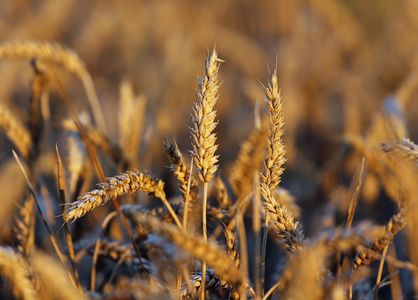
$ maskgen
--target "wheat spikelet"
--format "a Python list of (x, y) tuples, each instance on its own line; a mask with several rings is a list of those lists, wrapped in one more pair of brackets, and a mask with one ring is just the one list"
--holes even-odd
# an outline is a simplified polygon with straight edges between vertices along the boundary
[(41, 299), (61, 299), (74, 300), (82, 298), (82, 296), (71, 282), (67, 271), (59, 262), (48, 255), (37, 251), (33, 251), (29, 257), (29, 262), (34, 271), (39, 277), (41, 284), (39, 295)]
[[(223, 280), (217, 275), (213, 269), (209, 268), (206, 271), (206, 277), (205, 275), (206, 282), (205, 286), (206, 290), (215, 290), (222, 294), (222, 290), (228, 289), (228, 294), (232, 295), (232, 299), (239, 299), (239, 295), (234, 289), (228, 282)], [(197, 273), (191, 276), (191, 284), (194, 290), (190, 291), (187, 285), (182, 285), (181, 296), (184, 299), (193, 299), (192, 295), (196, 295), (201, 285), (203, 278), (201, 273)]]
[(246, 196), (250, 191), (252, 186), (254, 173), (260, 170), (260, 168), (263, 158), (263, 150), (266, 148), (267, 136), (268, 131), (263, 128), (261, 129), (254, 129), (251, 133), (248, 139), (241, 146), (238, 156), (231, 169), (231, 172), (229, 178), (230, 183), (233, 190), (238, 199)]
[(160, 235), (169, 241), (173, 243), (182, 250), (192, 256), (202, 261), (206, 261), (208, 265), (212, 267), (218, 275), (227, 281), (238, 286), (244, 283), (244, 276), (236, 266), (235, 261), (225, 251), (215, 244), (210, 242), (206, 242), (200, 237), (185, 231), (173, 225), (161, 221), (153, 217), (138, 213), (134, 216), (137, 218), (137, 222), (142, 224), (152, 232)]
[(17, 247), (20, 253), (26, 256), (29, 254), (34, 245), (35, 222), (34, 213), (34, 203), (32, 199), (26, 199), (23, 205), (19, 207), (19, 213), (16, 219), (16, 224), (14, 229), (18, 243)]
[(377, 260), (385, 247), (391, 244), (396, 234), (404, 228), (407, 224), (407, 214), (408, 212), (406, 207), (402, 207), (397, 214), (392, 216), (388, 223), (382, 226), (382, 230), (380, 234), (376, 236), (376, 240), (372, 244), (366, 245), (365, 249), (357, 254), (353, 261), (353, 266), (355, 270), (362, 265), (368, 265)]
[(1, 105), (0, 106), (0, 127), (2, 127), (8, 137), (16, 147), (21, 155), (26, 158), (28, 157), (32, 142), (31, 141), (31, 137), (29, 131), (15, 118), (11, 112)]
[(149, 282), (142, 280), (138, 278), (129, 279), (126, 277), (120, 277), (114, 285), (108, 284), (104, 287), (103, 295), (103, 299), (109, 300), (120, 299), (148, 299), (163, 300), (170, 299), (170, 296), (164, 284), (160, 282), (154, 278), (151, 278)]
[(6, 42), (0, 45), (0, 58), (15, 59), (40, 59), (53, 64), (60, 65), (70, 72), (76, 75), (82, 82), (86, 91), (86, 93), (96, 121), (101, 130), (104, 132), (106, 131), (105, 123), (102, 110), (94, 86), (91, 76), (86, 67), (84, 62), (80, 58), (75, 51), (72, 50), (55, 43), (45, 42), (23, 41), (19, 42)]
[(382, 150), (385, 152), (391, 152), (402, 157), (404, 157), (414, 161), (416, 165), (417, 163), (418, 165), (418, 146), (409, 139), (404, 137), (400, 140), (392, 141), (385, 143), (382, 144)]
[(124, 155), (131, 164), (137, 164), (137, 157), (142, 139), (146, 109), (146, 99), (143, 95), (135, 97), (132, 89), (132, 85), (127, 81), (123, 81), (120, 87), (120, 110), (118, 118), (119, 128), (120, 133), (119, 142), (120, 147), (123, 151)]
[(74, 220), (79, 218), (88, 212), (112, 199), (114, 199), (122, 195), (132, 193), (138, 191), (142, 191), (148, 193), (148, 194), (158, 198), (165, 199), (164, 182), (158, 179), (139, 172), (129, 171), (113, 177), (107, 178), (107, 182), (98, 184), (99, 189), (93, 190), (78, 198), (78, 200), (72, 203), (67, 213), (64, 217), (65, 223), (72, 219)]
[(267, 150), (266, 158), (264, 162), (265, 168), (265, 174), (261, 174), (261, 182), (266, 184), (273, 193), (277, 188), (281, 179), (280, 177), (284, 170), (283, 165), (286, 160), (284, 157), (285, 153), (284, 145), (282, 139), (284, 131), (283, 101), (278, 87), (277, 70), (275, 70), (272, 75), (268, 87), (265, 89), (267, 105), (270, 117), (270, 126)]
[(273, 195), (277, 202), (281, 207), (286, 207), (286, 208), (291, 214), (294, 218), (299, 219), (301, 214), (301, 209), (296, 202), (296, 198), (292, 195), (290, 193), (287, 189), (279, 187), (273, 192)]
[[(177, 179), (180, 181), (181, 185), (180, 190), (181, 190), (184, 201), (186, 196), (187, 191), (188, 181), (190, 174), (190, 168), (186, 164), (183, 159), (183, 157), (179, 149), (175, 140), (173, 141), (167, 138), (165, 145), (165, 149), (168, 156), (172, 164), (169, 166), (174, 173)], [(198, 183), (192, 176), (190, 184), (190, 189), (189, 194), (190, 198), (189, 200), (193, 203), (189, 203), (192, 207), (199, 198), (199, 194)]]
[(261, 193), (264, 198), (263, 204), (268, 213), (270, 222), (273, 222), (279, 235), (284, 239), (288, 247), (288, 251), (291, 252), (298, 251), (302, 246), (304, 240), (304, 236), (303, 231), (300, 226), (298, 222), (294, 222), (294, 217), (288, 210), (285, 206), (280, 206), (272, 194), (268, 186), (264, 183), (262, 183), (260, 189)]
[(75, 74), (81, 79), (87, 72), (84, 62), (79, 57), (75, 51), (65, 48), (62, 45), (45, 42), (39, 43), (31, 41), (23, 41), (21, 42), (7, 42), (0, 45), (0, 58), (17, 59), (22, 59), (39, 58), (45, 60), (52, 59), (54, 63), (61, 65), (69, 71)]
[(2, 277), (5, 281), (9, 283), (11, 291), (16, 298), (21, 299), (38, 299), (35, 291), (34, 286), (30, 279), (30, 273), (28, 267), (24, 261), (22, 256), (15, 252), (12, 248), (6, 247), (0, 247), (0, 273)]
[(227, 227), (224, 230), (225, 237), (227, 250), (230, 255), (235, 261), (238, 267), (239, 267), (239, 254), (236, 243), (236, 237), (234, 232)]
[(206, 61), (205, 68), (205, 75), (200, 79), (198, 84), (199, 88), (195, 94), (199, 102), (194, 104), (192, 119), (194, 125), (191, 129), (191, 133), (193, 150), (191, 153), (195, 164), (199, 173), (199, 177), (202, 182), (210, 182), (218, 167), (218, 155), (214, 155), (219, 145), (215, 145), (216, 139), (216, 135), (213, 131), (218, 123), (215, 121), (216, 113), (213, 109), (218, 97), (218, 77), (219, 63), (223, 61), (218, 58), (216, 50), (215, 49)]

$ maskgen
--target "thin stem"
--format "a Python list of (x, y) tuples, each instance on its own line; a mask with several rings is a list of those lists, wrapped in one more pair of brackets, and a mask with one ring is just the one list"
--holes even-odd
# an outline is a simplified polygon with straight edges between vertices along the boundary
[[(242, 212), (245, 211), (245, 210), (238, 206), (237, 211), (237, 227), (239, 243), (238, 242), (241, 261), (242, 271), (244, 274), (247, 281), (248, 279), (248, 256), (247, 241), (245, 227), (243, 216)], [(241, 299), (246, 299), (247, 294), (245, 293), (241, 295)]]
[[(65, 266), (65, 258), (61, 252), (55, 239), (51, 229), (41, 208), (34, 189), (21, 163), (19, 158), (16, 153), (12, 150), (14, 156), (25, 178), (26, 182), (33, 197), (39, 213), (40, 213), (42, 220), (48, 231), (51, 241), (56, 252), (62, 264)], [(74, 279), (70, 273), (68, 273), (69, 277), (71, 281), (75, 287), (77, 286), (74, 280)]]
[(263, 234), (262, 246), (261, 263), (261, 271), (260, 269), (261, 275), (261, 280), (262, 290), (264, 293), (265, 279), (265, 268), (266, 252), (267, 244), (268, 230), (269, 214), (266, 208), (265, 211), (265, 226)]
[(161, 196), (160, 198), (169, 211), (174, 220), (179, 228), (182, 228), (182, 226), (177, 216), (171, 206), (168, 202), (165, 196), (165, 194), (162, 198)]
[[(68, 222), (64, 222), (64, 227), (66, 235), (67, 244), (72, 268), (75, 282), (78, 289), (82, 294), (82, 288), (79, 279), (77, 268), (75, 261), (75, 256), (72, 238), (70, 228)], [(63, 216), (67, 211), (66, 205), (66, 201), (64, 185), (62, 173), (62, 164), (57, 145), (56, 146), (57, 161), (58, 177), (59, 197), (62, 207)]]
[[(203, 229), (203, 238), (206, 243), (207, 241), (207, 204), (208, 186), (208, 182), (205, 182), (204, 185), (203, 205), (202, 209), (203, 213), (202, 217)], [(202, 270), (202, 275), (201, 290), (201, 294), (200, 296), (202, 300), (205, 299), (206, 289), (205, 283), (206, 279), (206, 261), (203, 261)]]
[(261, 203), (260, 194), (257, 187), (259, 186), (259, 172), (257, 171), (255, 172), (254, 181), (253, 214), (253, 220), (254, 242), (254, 249), (255, 259), (254, 272), (255, 290), (257, 298), (261, 298), (262, 293), (261, 272), (261, 230), (260, 209)]
[(279, 280), (274, 286), (270, 288), (268, 292), (263, 296), (262, 300), (266, 300), (270, 298), (268, 297), (273, 294), (279, 286), (281, 282)]
[(381, 257), (381, 259), (377, 276), (375, 288), (374, 295), (374, 300), (376, 300), (378, 299), (378, 295), (379, 287), (381, 282), (381, 278), (383, 270), (383, 268), (386, 256), (388, 249), (388, 244), (383, 250)]

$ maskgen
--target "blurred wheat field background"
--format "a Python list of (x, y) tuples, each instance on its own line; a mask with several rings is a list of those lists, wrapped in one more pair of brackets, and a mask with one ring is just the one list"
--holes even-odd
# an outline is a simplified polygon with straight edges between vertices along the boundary
[(418, 293), (418, 226), (417, 221), (418, 109), (416, 98), (418, 78), (418, 1), (292, 0), (262, 1), (141, 1), (18, 0), (1, 2), (0, 24), (0, 299), (414, 299)]

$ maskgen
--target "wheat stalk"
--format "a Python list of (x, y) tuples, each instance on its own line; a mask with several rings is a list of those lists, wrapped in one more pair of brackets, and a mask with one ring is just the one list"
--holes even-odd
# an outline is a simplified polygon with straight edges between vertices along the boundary
[[(207, 227), (206, 220), (207, 198), (207, 185), (212, 179), (218, 167), (217, 163), (219, 156), (214, 154), (218, 147), (216, 144), (216, 135), (213, 131), (218, 123), (215, 121), (216, 113), (213, 106), (217, 103), (219, 86), (218, 83), (218, 73), (220, 62), (224, 61), (218, 58), (215, 48), (205, 64), (205, 75), (201, 77), (198, 83), (199, 88), (196, 93), (198, 101), (194, 106), (192, 117), (193, 125), (191, 132), (193, 150), (191, 153), (195, 166), (196, 165), (199, 177), (204, 184), (203, 207), (203, 215), (202, 219), (203, 227), (203, 234), (204, 240), (207, 240)], [(204, 300), (205, 288), (206, 265), (204, 261), (202, 269), (203, 279), (201, 288), (202, 292), (201, 298)]]

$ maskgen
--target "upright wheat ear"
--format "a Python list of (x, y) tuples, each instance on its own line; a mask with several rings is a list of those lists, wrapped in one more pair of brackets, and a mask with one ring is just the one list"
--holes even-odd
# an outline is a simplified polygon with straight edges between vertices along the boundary
[(281, 176), (284, 170), (283, 165), (286, 160), (284, 156), (286, 152), (284, 146), (282, 139), (284, 132), (284, 124), (283, 101), (280, 91), (278, 87), (277, 72), (275, 70), (271, 77), (271, 79), (267, 88), (265, 88), (266, 100), (270, 117), (270, 129), (267, 149), (267, 153), (265, 161), (265, 174), (261, 174), (261, 182), (267, 185), (271, 192), (274, 192), (277, 188), (281, 180)]
[[(199, 80), (198, 85), (199, 89), (196, 94), (198, 101), (194, 106), (192, 118), (194, 126), (191, 131), (193, 151), (191, 153), (194, 163), (197, 168), (200, 180), (204, 183), (204, 189), (202, 213), (203, 235), (204, 241), (207, 241), (207, 236), (206, 217), (208, 184), (212, 179), (218, 167), (218, 155), (214, 155), (219, 145), (215, 145), (216, 139), (216, 135), (213, 131), (218, 123), (215, 121), (216, 113), (213, 109), (218, 97), (218, 77), (219, 63), (223, 61), (218, 58), (215, 48), (210, 57), (206, 60), (205, 67), (205, 75)], [(202, 281), (200, 298), (205, 299), (205, 289), (206, 261), (204, 261), (202, 268)]]
[(279, 88), (278, 89), (277, 71), (275, 70), (271, 77), (268, 87), (265, 88), (266, 98), (270, 119), (270, 128), (268, 140), (268, 145), (266, 151), (266, 157), (264, 162), (265, 168), (265, 173), (260, 175), (260, 192), (264, 200), (263, 204), (269, 216), (270, 221), (274, 222), (277, 232), (286, 242), (288, 251), (292, 252), (300, 250), (303, 242), (303, 232), (298, 222), (294, 222), (294, 218), (287, 208), (279, 204), (274, 197), (273, 193), (277, 188), (281, 180), (281, 176), (284, 170), (283, 165), (285, 161), (284, 157), (285, 153), (284, 145), (282, 139), (284, 131), (284, 124), (283, 103)]
[(205, 75), (199, 81), (198, 85), (199, 89), (196, 93), (198, 101), (194, 106), (192, 118), (194, 127), (191, 130), (193, 151), (191, 153), (195, 164), (199, 173), (199, 177), (202, 182), (210, 182), (218, 167), (217, 163), (219, 156), (214, 154), (218, 147), (215, 143), (216, 141), (216, 135), (213, 131), (218, 123), (215, 121), (216, 113), (213, 109), (218, 97), (218, 77), (219, 63), (223, 61), (217, 57), (217, 53), (214, 49), (211, 55), (206, 61), (205, 68)]

